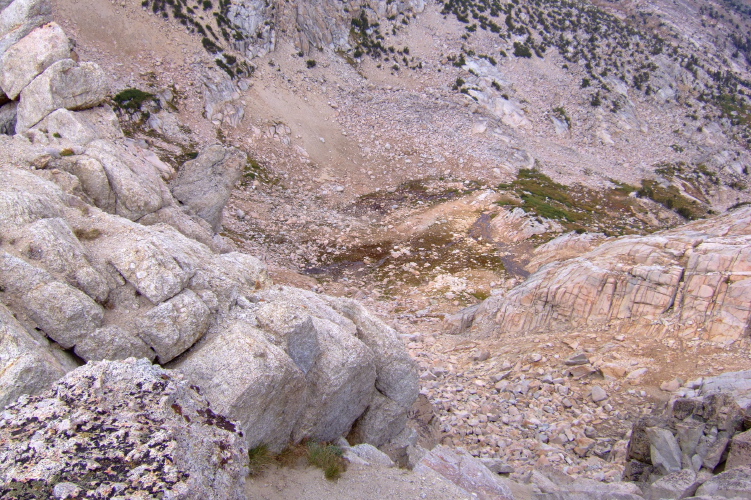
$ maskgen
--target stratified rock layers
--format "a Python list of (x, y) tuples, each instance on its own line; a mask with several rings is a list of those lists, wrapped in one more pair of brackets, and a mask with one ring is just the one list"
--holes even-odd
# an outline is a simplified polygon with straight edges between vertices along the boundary
[[(545, 265), (523, 283), (505, 294), (490, 298), (481, 305), (475, 316), (475, 328), (484, 333), (543, 331), (608, 324), (620, 320), (642, 327), (646, 324), (662, 331), (672, 331), (677, 334), (701, 334), (706, 339), (717, 342), (735, 341), (748, 331), (751, 314), (751, 304), (748, 299), (751, 294), (751, 207), (743, 207), (722, 216), (647, 236), (628, 236), (607, 241), (595, 249), (579, 257)], [(627, 330), (630, 324), (621, 324)]]

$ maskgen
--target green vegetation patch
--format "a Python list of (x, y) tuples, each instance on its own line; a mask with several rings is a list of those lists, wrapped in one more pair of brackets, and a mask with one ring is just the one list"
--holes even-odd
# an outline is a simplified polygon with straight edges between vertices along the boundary
[(113, 100), (118, 108), (133, 111), (140, 110), (142, 105), (147, 102), (156, 100), (155, 95), (135, 88), (128, 88), (114, 96)]
[(608, 235), (640, 234), (657, 229), (649, 226), (634, 215), (638, 202), (629, 196), (638, 188), (612, 180), (614, 187), (603, 190), (596, 190), (581, 186), (565, 186), (554, 181), (540, 171), (533, 169), (522, 169), (512, 183), (498, 185), (497, 189), (508, 192), (496, 204), (503, 206), (516, 206), (522, 208), (525, 212), (556, 221), (570, 231), (585, 232), (602, 232)]
[(252, 476), (256, 476), (261, 474), (274, 462), (274, 458), (266, 444), (261, 444), (253, 448), (248, 451), (249, 459), (249, 474)]
[(310, 464), (323, 470), (326, 479), (331, 480), (338, 479), (346, 469), (346, 462), (343, 457), (343, 451), (340, 447), (326, 443), (310, 442), (307, 446), (307, 457)]
[(681, 194), (680, 190), (676, 186), (670, 185), (666, 187), (656, 180), (642, 180), (641, 187), (638, 192), (640, 196), (648, 198), (677, 213), (688, 220), (694, 220), (706, 216), (708, 212), (707, 208), (702, 204)]

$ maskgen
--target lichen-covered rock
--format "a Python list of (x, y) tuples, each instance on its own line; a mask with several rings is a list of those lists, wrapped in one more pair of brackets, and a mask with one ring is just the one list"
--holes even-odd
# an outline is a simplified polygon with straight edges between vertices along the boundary
[(55, 23), (49, 23), (34, 30), (6, 51), (0, 58), (0, 87), (10, 99), (15, 99), (27, 85), (53, 63), (70, 57), (70, 41), (60, 26)]
[(196, 159), (184, 163), (178, 172), (177, 177), (172, 184), (172, 192), (176, 199), (183, 203), (187, 208), (210, 224), (215, 233), (221, 229), (222, 211), (228, 200), (235, 183), (239, 180), (247, 159), (246, 154), (234, 148), (226, 148), (220, 145), (213, 145), (202, 151)]
[(93, 107), (103, 102), (109, 91), (109, 86), (106, 76), (103, 71), (97, 64), (89, 62), (77, 63), (71, 59), (63, 59), (51, 65), (24, 88), (21, 94), (17, 117), (16, 132), (21, 133), (26, 131), (55, 110), (63, 108), (73, 110), (85, 109)]
[(69, 373), (50, 390), (38, 396), (24, 396), (0, 414), (0, 497), (51, 498), (54, 491), (78, 489), (85, 498), (137, 498), (159, 494), (171, 499), (203, 498), (244, 499), (244, 483), (247, 472), (247, 448), (234, 423), (213, 411), (203, 397), (177, 374), (152, 365), (146, 360), (129, 359), (124, 361), (106, 361), (88, 364)]

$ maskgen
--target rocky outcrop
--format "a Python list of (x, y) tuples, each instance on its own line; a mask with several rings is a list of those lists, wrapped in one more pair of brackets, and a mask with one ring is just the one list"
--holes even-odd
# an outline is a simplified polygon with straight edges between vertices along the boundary
[(58, 349), (51, 347), (49, 341), (40, 335), (35, 336), (24, 328), (13, 315), (4, 305), (0, 304), (0, 373), (0, 408), (4, 407), (15, 400), (23, 394), (35, 394), (45, 390), (66, 373), (77, 366), (73, 358)]
[[(254, 446), (264, 443), (276, 450), (303, 439), (332, 440), (349, 433), (370, 444), (382, 445), (402, 431), (418, 390), (416, 367), (395, 332), (355, 302), (284, 287), (272, 287), (265, 265), (253, 257), (235, 252), (215, 232), (220, 229), (222, 211), (246, 161), (246, 154), (234, 148), (212, 145), (177, 173), (141, 143), (124, 138), (112, 109), (96, 106), (108, 92), (99, 67), (65, 58), (42, 67), (59, 55), (55, 43), (39, 43), (29, 51), (12, 48), (8, 75), (0, 71), (0, 81), (32, 80), (20, 92), (16, 135), (0, 137), (0, 342), (4, 350), (0, 356), (0, 402), (7, 404), (22, 393), (38, 394), (78, 363), (67, 350), (86, 361), (144, 358), (176, 368), (212, 402), (212, 407), (239, 421), (244, 441)], [(211, 412), (203, 417), (214, 422), (223, 422)], [(142, 373), (149, 364), (145, 361), (135, 364)], [(182, 416), (198, 421), (193, 412)]]
[(221, 225), (222, 211), (228, 200), (235, 183), (240, 179), (247, 160), (246, 154), (234, 148), (227, 149), (220, 145), (214, 145), (207, 148), (194, 160), (186, 162), (180, 169), (176, 178), (172, 184), (172, 192), (175, 198), (184, 204), (190, 211), (208, 222), (214, 232), (219, 232)]
[(713, 219), (692, 223), (680, 228), (647, 236), (629, 236), (610, 240), (584, 255), (561, 262), (552, 262), (542, 267), (524, 282), (504, 295), (494, 296), (483, 303), (476, 313), (475, 329), (486, 334), (500, 334), (504, 332), (537, 331), (606, 324), (621, 320), (620, 328), (647, 326), (681, 335), (700, 334), (703, 338), (716, 342), (733, 342), (748, 331), (751, 318), (751, 306), (746, 298), (751, 294), (751, 208), (744, 207)]
[[(718, 491), (737, 481), (748, 483), (750, 476), (748, 469), (751, 464), (751, 455), (746, 444), (748, 432), (743, 432), (751, 423), (751, 372), (735, 372), (688, 383), (695, 389), (682, 389), (683, 397), (679, 396), (671, 401), (665, 414), (642, 417), (634, 423), (628, 447), (628, 463), (625, 473), (626, 479), (652, 483), (648, 489), (648, 498), (683, 498), (693, 495), (709, 494), (725, 498)], [(725, 469), (726, 473), (713, 477), (712, 473)]]
[[(416, 370), (394, 331), (370, 315), (358, 303), (342, 304), (340, 299), (321, 297), (313, 293), (287, 287), (273, 287), (250, 295), (187, 355), (169, 366), (185, 373), (203, 388), (218, 409), (238, 418), (248, 438), (251, 447), (263, 443), (278, 450), (291, 440), (298, 441), (307, 438), (328, 441), (352, 431), (354, 441), (382, 445), (399, 433), (406, 423), (407, 414), (416, 397), (418, 386)], [(347, 307), (346, 311), (337, 309), (337, 305)]]
[(9, 3), (4, 1), (5, 7), (0, 13), (0, 58), (12, 46), (36, 28), (52, 21), (52, 9), (48, 0), (14, 0)]
[(25, 132), (55, 110), (62, 108), (76, 110), (91, 108), (101, 103), (109, 93), (106, 77), (103, 71), (95, 63), (85, 62), (79, 64), (71, 59), (63, 59), (53, 64), (26, 86), (21, 93), (16, 128), (17, 133)]
[(49, 389), (36, 396), (24, 396), (0, 413), (0, 493), (3, 498), (146, 498), (158, 493), (165, 498), (196, 498), (243, 499), (248, 462), (246, 443), (233, 422), (213, 411), (204, 397), (178, 374), (164, 370), (144, 360), (130, 359), (118, 362), (106, 361), (86, 365), (71, 372)]
[(402, 1), (380, 0), (375, 2), (351, 1), (344, 3), (339, 2), (313, 1), (286, 3), (263, 2), (256, 0), (232, 0), (228, 5), (226, 17), (246, 36), (233, 42), (235, 48), (249, 58), (260, 56), (274, 50), (277, 40), (277, 32), (296, 33), (293, 41), (299, 50), (309, 53), (315, 48), (335, 50), (350, 49), (350, 34), (352, 19), (360, 16), (362, 11), (372, 22), (385, 22), (389, 18), (394, 19), (398, 15), (412, 15), (422, 12), (426, 6), (424, 0), (410, 0)]
[(505, 481), (492, 472), (481, 462), (463, 450), (456, 450), (443, 446), (437, 446), (423, 458), (414, 469), (419, 472), (427, 468), (431, 469), (481, 500), (513, 500), (514, 497), (511, 490)]
[(212, 74), (203, 76), (203, 90), (205, 117), (217, 126), (224, 124), (235, 127), (241, 123), (245, 113), (245, 108), (241, 101), (241, 95), (232, 79), (224, 74)]
[(35, 78), (55, 62), (69, 58), (71, 53), (70, 42), (62, 29), (55, 23), (50, 23), (35, 30), (7, 50), (0, 59), (0, 74), (2, 78), (0, 82), (0, 87), (10, 99), (16, 99), (23, 89)]

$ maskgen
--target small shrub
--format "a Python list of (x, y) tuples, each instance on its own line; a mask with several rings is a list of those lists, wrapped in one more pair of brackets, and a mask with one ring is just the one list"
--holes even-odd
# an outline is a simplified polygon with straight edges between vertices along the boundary
[(306, 64), (307, 68), (311, 69), (315, 67), (317, 63), (316, 62), (315, 60), (311, 59), (310, 59), (306, 61)]
[(87, 228), (89, 229), (82, 228), (78, 228), (74, 230), (75, 236), (80, 240), (90, 241), (98, 238), (103, 234), (100, 230), (96, 228)]
[(217, 45), (210, 39), (207, 37), (203, 37), (202, 40), (202, 44), (206, 51), (212, 54), (216, 54), (222, 52), (222, 49)]
[(56, 138), (62, 138), (61, 134), (57, 132), (55, 132), (54, 134), (53, 132), (53, 137)]
[(514, 42), (513, 47), (514, 45), (514, 56), (518, 57), (527, 58), (532, 58), (532, 52), (528, 46), (519, 42)]
[(342, 457), (343, 450), (340, 447), (324, 443), (310, 442), (307, 447), (307, 456), (310, 464), (323, 470), (327, 480), (337, 480), (346, 469), (346, 463)]
[(66, 157), (68, 156), (72, 156), (75, 154), (73, 150), (69, 148), (65, 148), (60, 152), (60, 156)]
[(274, 460), (266, 444), (261, 444), (253, 448), (248, 451), (249, 459), (249, 474), (252, 476), (257, 476), (264, 472), (273, 461)]
[(134, 111), (140, 109), (144, 103), (151, 100), (155, 100), (155, 95), (134, 88), (130, 88), (126, 89), (114, 96), (113, 100), (118, 108)]

